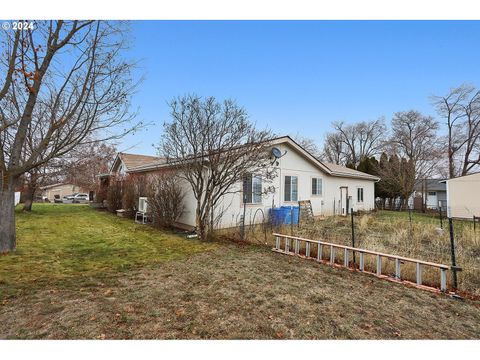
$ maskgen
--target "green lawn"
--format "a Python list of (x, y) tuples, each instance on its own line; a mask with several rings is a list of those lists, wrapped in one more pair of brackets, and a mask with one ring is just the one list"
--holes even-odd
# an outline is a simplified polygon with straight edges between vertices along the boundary
[(20, 293), (27, 293), (33, 289), (52, 284), (67, 287), (83, 287), (100, 282), (113, 281), (112, 276), (128, 270), (183, 258), (189, 255), (214, 248), (215, 244), (209, 244), (194, 240), (187, 240), (174, 234), (159, 231), (148, 226), (137, 225), (132, 220), (118, 218), (109, 213), (94, 210), (85, 205), (53, 204), (34, 204), (32, 213), (17, 212), (17, 251), (13, 254), (0, 257), (0, 300)]

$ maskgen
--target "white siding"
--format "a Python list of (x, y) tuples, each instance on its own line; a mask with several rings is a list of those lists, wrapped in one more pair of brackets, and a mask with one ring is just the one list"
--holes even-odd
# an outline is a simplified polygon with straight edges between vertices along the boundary
[[(332, 215), (335, 201), (336, 213), (340, 213), (338, 206), (340, 198), (340, 187), (347, 187), (348, 195), (353, 197), (350, 206), (355, 210), (371, 210), (375, 208), (374, 197), (374, 181), (341, 177), (329, 176), (287, 144), (276, 145), (283, 153), (287, 151), (285, 155), (278, 160), (278, 166), (276, 166), (277, 176), (272, 183), (263, 183), (264, 188), (272, 185), (276, 188), (274, 193), (262, 197), (262, 204), (247, 204), (245, 210), (246, 224), (252, 223), (255, 218), (256, 223), (263, 221), (262, 210), (267, 221), (268, 217), (268, 210), (273, 206), (293, 205), (298, 207), (298, 201), (288, 202), (284, 201), (284, 176), (298, 176), (298, 200), (311, 200), (314, 215)], [(222, 228), (237, 226), (244, 211), (242, 202), (241, 183), (236, 186), (236, 194), (226, 194), (217, 208), (217, 214), (224, 213), (217, 227)], [(185, 200), (186, 207), (184, 215), (179, 219), (179, 223), (187, 225), (194, 226), (196, 202), (189, 184), (184, 184), (187, 193)], [(312, 178), (322, 178), (322, 195), (312, 195)], [(357, 187), (363, 187), (363, 203), (357, 202)]]
[(451, 212), (451, 216), (457, 218), (468, 218), (470, 219), (474, 216), (480, 216), (480, 173), (474, 174), (447, 180), (447, 201), (449, 209)]

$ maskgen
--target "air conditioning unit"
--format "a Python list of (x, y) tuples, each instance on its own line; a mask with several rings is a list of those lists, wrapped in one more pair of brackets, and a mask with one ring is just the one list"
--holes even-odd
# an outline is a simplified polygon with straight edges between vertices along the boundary
[(147, 197), (139, 197), (138, 211), (141, 212), (146, 213), (147, 211)]

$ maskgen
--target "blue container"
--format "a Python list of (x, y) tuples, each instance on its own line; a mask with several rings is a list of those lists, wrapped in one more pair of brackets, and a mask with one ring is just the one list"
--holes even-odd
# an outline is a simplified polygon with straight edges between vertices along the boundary
[[(282, 206), (281, 208), (283, 212), (283, 224), (290, 225), (293, 220), (293, 224), (298, 224), (299, 220), (299, 206)], [(293, 210), (293, 215), (292, 212), (292, 208)]]
[(272, 208), (268, 210), (271, 212), (270, 213), (270, 217), (272, 224), (272, 225), (277, 226), (283, 224), (285, 216), (284, 211), (284, 209), (280, 208)]

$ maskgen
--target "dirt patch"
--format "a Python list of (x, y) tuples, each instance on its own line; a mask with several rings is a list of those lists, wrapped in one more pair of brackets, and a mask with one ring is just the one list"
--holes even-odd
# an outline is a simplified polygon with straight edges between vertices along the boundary
[(215, 250), (121, 275), (113, 286), (107, 283), (80, 289), (48, 288), (30, 294), (5, 301), (0, 308), (0, 338), (53, 338), (124, 339), (128, 338), (161, 339), (474, 339), (480, 338), (480, 309), (478, 303), (458, 300), (378, 280), (369, 276), (275, 253), (261, 247), (229, 245), (225, 244)]

